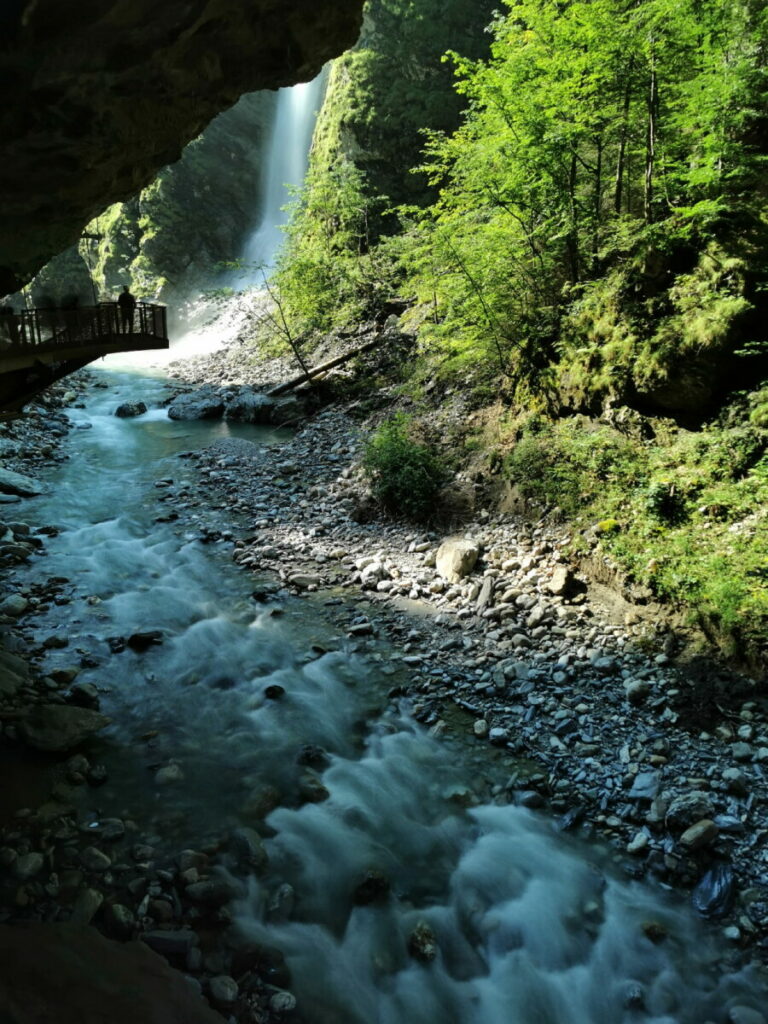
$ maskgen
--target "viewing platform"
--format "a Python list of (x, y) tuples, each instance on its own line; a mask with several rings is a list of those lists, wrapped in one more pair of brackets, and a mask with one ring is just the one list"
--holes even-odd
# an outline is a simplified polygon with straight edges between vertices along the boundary
[(91, 307), (55, 308), (25, 310), (18, 314), (0, 313), (0, 419), (14, 415), (28, 402), (53, 382), (108, 354), (141, 350), (165, 349), (169, 347), (165, 306), (137, 302), (130, 316), (126, 321), (117, 302), (105, 302)]

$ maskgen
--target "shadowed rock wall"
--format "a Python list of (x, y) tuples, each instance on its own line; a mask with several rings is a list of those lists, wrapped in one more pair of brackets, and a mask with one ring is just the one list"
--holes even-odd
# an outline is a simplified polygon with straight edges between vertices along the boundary
[(158, 169), (178, 159), (185, 143), (198, 135), (211, 118), (234, 103), (243, 92), (283, 86), (311, 79), (326, 61), (354, 43), (359, 32), (362, 0), (167, 0), (162, 5), (153, 0), (9, 0), (0, 7), (0, 79), (4, 93), (0, 119), (4, 157), (0, 165), (0, 294), (15, 291), (55, 254), (74, 243), (84, 225), (109, 204), (133, 195), (153, 178)]

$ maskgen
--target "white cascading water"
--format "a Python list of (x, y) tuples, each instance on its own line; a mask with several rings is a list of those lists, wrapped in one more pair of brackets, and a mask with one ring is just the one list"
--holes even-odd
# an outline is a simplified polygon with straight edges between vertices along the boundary
[(286, 223), (287, 215), (284, 209), (289, 199), (289, 187), (300, 186), (307, 171), (309, 154), (316, 115), (321, 99), (325, 76), (323, 72), (310, 82), (279, 90), (275, 116), (264, 178), (260, 218), (258, 225), (248, 240), (243, 255), (244, 262), (249, 268), (245, 276), (254, 282), (260, 281), (260, 268), (267, 270), (272, 267), (283, 238), (282, 226)]

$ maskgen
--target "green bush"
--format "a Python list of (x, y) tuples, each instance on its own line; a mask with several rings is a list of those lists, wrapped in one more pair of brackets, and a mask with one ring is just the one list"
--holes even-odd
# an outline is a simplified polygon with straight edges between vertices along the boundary
[(650, 516), (664, 523), (673, 524), (682, 522), (686, 517), (686, 511), (684, 498), (675, 488), (674, 483), (670, 480), (657, 480), (650, 483), (646, 489), (644, 502), (645, 510)]
[(447, 468), (445, 462), (433, 448), (417, 439), (412, 419), (402, 414), (398, 414), (383, 424), (369, 440), (364, 453), (363, 467), (369, 479), (374, 498), (391, 514), (419, 521), (425, 521), (433, 515), (439, 491), (447, 480)]

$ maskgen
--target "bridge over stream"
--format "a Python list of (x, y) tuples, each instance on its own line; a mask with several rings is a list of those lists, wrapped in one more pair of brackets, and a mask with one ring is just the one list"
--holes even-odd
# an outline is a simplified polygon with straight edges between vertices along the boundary
[(7, 312), (0, 314), (0, 419), (12, 417), (28, 402), (53, 382), (108, 354), (140, 350), (167, 349), (169, 344), (165, 306), (139, 302), (125, 318), (117, 302), (104, 302), (90, 307), (34, 309), (15, 314)]

